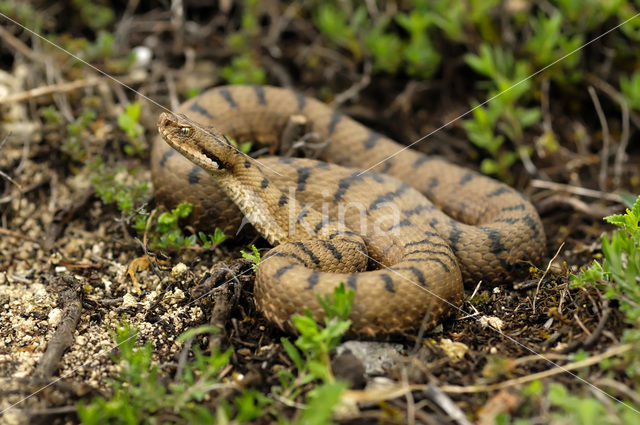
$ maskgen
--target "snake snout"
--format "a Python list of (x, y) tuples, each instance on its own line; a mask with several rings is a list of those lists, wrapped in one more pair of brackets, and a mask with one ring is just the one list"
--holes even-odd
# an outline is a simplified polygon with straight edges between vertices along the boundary
[(162, 112), (159, 116), (157, 126), (158, 124), (158, 128), (163, 128), (167, 126), (169, 124), (174, 121), (171, 116), (171, 115), (165, 112)]

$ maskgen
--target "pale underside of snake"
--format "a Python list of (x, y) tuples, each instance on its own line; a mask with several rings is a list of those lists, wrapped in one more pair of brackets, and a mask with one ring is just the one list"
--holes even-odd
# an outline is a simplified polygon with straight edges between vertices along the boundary
[[(212, 89), (183, 104), (177, 112), (188, 118), (162, 113), (157, 123), (161, 137), (155, 141), (152, 154), (153, 179), (157, 201), (172, 206), (183, 201), (194, 203), (194, 223), (198, 229), (210, 231), (215, 225), (233, 233), (244, 215), (264, 238), (274, 246), (258, 266), (254, 293), (257, 307), (281, 328), (290, 328), (290, 317), (309, 309), (317, 319), (324, 314), (316, 294), (329, 295), (341, 282), (356, 292), (351, 318), (353, 332), (367, 335), (410, 333), (422, 325), (433, 326), (464, 301), (464, 284), (475, 285), (480, 279), (491, 286), (513, 278), (515, 272), (540, 263), (545, 245), (544, 230), (535, 208), (515, 190), (486, 176), (410, 149), (400, 151), (404, 147), (321, 103), (289, 90), (264, 86), (229, 86)], [(265, 145), (273, 151), (291, 134), (292, 123), (303, 123), (304, 132), (325, 143), (318, 160), (284, 157), (249, 158), (229, 143), (225, 135), (239, 141), (253, 141), (255, 149)], [(385, 161), (367, 173), (359, 172), (380, 162)]]

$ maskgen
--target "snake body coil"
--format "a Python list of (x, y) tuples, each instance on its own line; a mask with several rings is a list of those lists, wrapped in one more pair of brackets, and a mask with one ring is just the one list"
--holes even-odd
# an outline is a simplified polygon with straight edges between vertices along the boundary
[[(195, 226), (206, 231), (217, 225), (228, 233), (234, 232), (243, 214), (274, 247), (263, 259), (258, 269), (255, 288), (256, 304), (266, 317), (282, 327), (288, 327), (290, 317), (309, 308), (317, 319), (323, 313), (315, 294), (330, 294), (341, 281), (357, 292), (351, 317), (355, 333), (406, 333), (419, 327), (426, 315), (430, 327), (464, 299), (463, 282), (473, 284), (480, 280), (493, 285), (512, 276), (520, 266), (540, 262), (545, 243), (544, 231), (535, 208), (516, 191), (492, 179), (433, 157), (405, 148), (321, 103), (286, 89), (261, 86), (230, 86), (215, 88), (183, 104), (178, 112), (187, 116), (189, 121), (162, 113), (157, 124), (162, 137), (154, 142), (151, 160), (156, 199), (171, 206), (183, 201), (194, 203)], [(283, 157), (269, 157), (250, 160), (227, 142), (224, 136), (274, 148), (300, 116), (317, 139), (329, 141), (320, 154), (321, 161)], [(356, 169), (365, 169), (382, 161), (373, 171), (362, 174)], [(204, 131), (191, 124), (198, 123)]]

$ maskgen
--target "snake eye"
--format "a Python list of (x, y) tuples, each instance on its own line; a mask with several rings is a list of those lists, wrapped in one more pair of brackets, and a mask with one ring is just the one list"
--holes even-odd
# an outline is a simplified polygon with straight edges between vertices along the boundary
[(190, 127), (182, 127), (181, 126), (180, 131), (183, 136), (189, 136), (191, 134), (192, 130)]

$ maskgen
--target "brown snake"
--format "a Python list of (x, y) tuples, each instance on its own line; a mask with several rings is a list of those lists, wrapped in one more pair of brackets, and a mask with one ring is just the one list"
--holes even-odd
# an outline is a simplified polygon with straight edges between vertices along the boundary
[[(323, 312), (315, 294), (330, 294), (341, 281), (357, 292), (351, 316), (353, 332), (371, 335), (412, 332), (424, 322), (432, 327), (464, 299), (463, 282), (495, 284), (512, 277), (519, 268), (540, 262), (545, 244), (544, 230), (535, 208), (516, 191), (488, 177), (412, 150), (403, 150), (401, 145), (369, 129), (320, 102), (286, 89), (262, 86), (229, 86), (212, 89), (182, 104), (178, 112), (187, 116), (190, 122), (163, 112), (157, 121), (161, 137), (154, 142), (152, 154), (153, 179), (157, 201), (171, 206), (183, 201), (194, 203), (194, 221), (197, 228), (210, 231), (216, 224), (228, 233), (235, 231), (243, 214), (274, 247), (263, 259), (258, 268), (255, 287), (256, 304), (266, 317), (282, 328), (289, 328), (291, 314), (303, 314), (306, 307), (319, 319)], [(230, 145), (224, 136), (272, 148), (279, 145), (294, 122), (306, 122), (306, 131), (328, 142), (319, 156), (323, 161), (283, 157), (249, 158)], [(372, 171), (361, 174), (353, 168), (365, 169), (387, 159)]]

